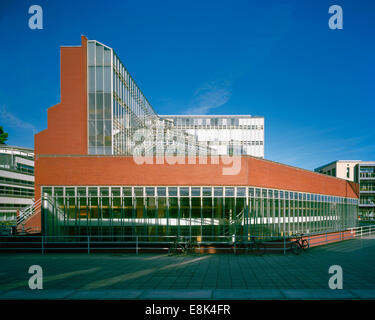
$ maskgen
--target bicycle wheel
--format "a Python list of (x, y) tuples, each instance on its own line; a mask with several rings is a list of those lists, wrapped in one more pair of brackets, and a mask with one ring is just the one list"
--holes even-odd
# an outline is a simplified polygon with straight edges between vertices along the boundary
[(308, 248), (309, 250), (309, 242), (308, 241), (304, 239), (303, 241), (302, 239), (302, 248), (305, 252)]
[(298, 243), (294, 242), (291, 245), (291, 249), (294, 254), (298, 255), (302, 252), (302, 248)]

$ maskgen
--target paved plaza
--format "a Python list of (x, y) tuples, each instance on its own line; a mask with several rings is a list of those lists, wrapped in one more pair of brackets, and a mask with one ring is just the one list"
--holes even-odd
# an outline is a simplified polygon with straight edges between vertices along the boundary
[[(37, 254), (31, 253), (0, 253), (0, 299), (338, 299), (375, 299), (375, 238), (371, 236), (364, 239), (349, 240), (334, 244), (313, 248), (298, 256), (291, 253), (285, 254), (267, 254), (263, 256), (223, 254), (200, 254), (180, 256), (171, 256), (160, 254), (124, 254), (108, 253), (104, 254), (58, 253)], [(29, 277), (28, 270), (31, 265), (40, 265), (43, 270), (43, 290), (30, 290), (28, 286)], [(330, 290), (328, 286), (329, 277), (333, 276), (327, 272), (331, 265), (340, 265), (343, 270), (343, 290)]]

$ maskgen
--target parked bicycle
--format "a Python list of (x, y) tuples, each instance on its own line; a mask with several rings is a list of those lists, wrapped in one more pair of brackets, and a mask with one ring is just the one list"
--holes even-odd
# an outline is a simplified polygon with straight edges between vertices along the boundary
[(177, 236), (174, 241), (170, 246), (168, 251), (168, 255), (172, 255), (176, 254), (183, 253), (185, 249), (183, 245), (180, 244), (178, 240), (179, 240)]
[(303, 234), (296, 234), (291, 237), (295, 239), (296, 240), (291, 243), (291, 249), (293, 253), (297, 255), (308, 249), (309, 249), (309, 241), (305, 239), (303, 239)]
[(179, 239), (179, 237), (176, 237), (174, 241), (170, 246), (168, 252), (169, 255), (180, 254), (191, 254), (195, 252), (195, 245), (191, 239), (189, 238), (185, 241), (180, 242)]
[(251, 236), (251, 240), (246, 239), (242, 239), (237, 242), (235, 242), (235, 254), (244, 254), (253, 253), (259, 256), (260, 256), (264, 254), (266, 250), (265, 246), (263, 242), (259, 241), (252, 237)]
[(188, 238), (185, 243), (184, 246), (185, 244), (185, 249), (184, 253), (188, 254), (192, 254), (196, 252), (195, 251), (196, 243), (190, 238)]

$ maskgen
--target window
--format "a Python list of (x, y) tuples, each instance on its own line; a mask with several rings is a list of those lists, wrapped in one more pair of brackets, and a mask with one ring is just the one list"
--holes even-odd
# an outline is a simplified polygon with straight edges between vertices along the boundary
[(223, 196), (223, 188), (221, 187), (215, 187), (214, 190), (214, 195), (215, 197), (219, 197)]
[(177, 195), (177, 187), (169, 187), (168, 190), (168, 195), (171, 196), (176, 197)]
[(234, 197), (234, 188), (232, 187), (226, 187), (225, 190), (225, 196), (230, 197)]
[(192, 194), (191, 194), (194, 198), (194, 196), (198, 196), (199, 198), (200, 194), (200, 188), (198, 187), (192, 187), (191, 192), (192, 190)]
[(188, 197), (189, 195), (189, 188), (187, 187), (181, 187), (180, 190), (180, 196), (183, 197)]
[(155, 194), (155, 192), (154, 187), (146, 187), (146, 195), (149, 196), (154, 196)]
[(164, 187), (157, 187), (157, 193), (159, 197), (162, 196), (160, 197), (165, 197), (166, 195), (166, 188)]
[(245, 197), (246, 195), (246, 188), (238, 187), (237, 190), (237, 197)]
[(203, 187), (203, 196), (206, 196), (211, 197), (212, 192), (210, 187)]

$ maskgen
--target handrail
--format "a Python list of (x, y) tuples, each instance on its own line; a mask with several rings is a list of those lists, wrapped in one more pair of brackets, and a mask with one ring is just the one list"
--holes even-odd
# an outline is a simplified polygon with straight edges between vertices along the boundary
[(37, 212), (39, 212), (39, 209), (41, 209), (41, 198), (40, 198), (31, 205), (26, 208), (20, 212), (20, 214), (17, 218), (17, 225), (18, 225), (33, 215)]
[[(0, 236), (0, 250), (35, 250), (44, 253), (48, 251), (59, 250), (85, 250), (89, 254), (94, 251), (109, 250), (120, 250), (138, 253), (141, 251), (145, 252), (155, 250), (159, 250), (168, 251), (169, 247), (176, 240), (177, 235), (164, 236), (152, 235), (97, 235), (93, 236), (87, 235), (76, 235), (72, 236), (68, 235), (55, 236), (33, 235), (24, 236), (26, 235)], [(310, 244), (313, 239), (313, 245), (319, 245), (363, 236), (371, 234), (375, 232), (375, 225), (350, 228), (335, 232), (329, 232), (318, 234), (304, 234), (303, 238), (307, 240)], [(203, 236), (201, 240), (196, 239), (196, 236), (180, 236), (181, 240), (185, 242), (194, 238), (195, 250), (199, 252), (205, 252), (214, 249), (217, 251), (232, 251), (241, 250), (241, 248), (236, 247), (237, 241), (233, 243), (233, 236)], [(292, 249), (291, 243), (294, 236), (277, 238), (268, 236), (260, 236), (259, 243), (263, 244), (265, 251), (269, 252), (276, 251), (285, 253)], [(247, 238), (250, 236), (235, 236), (236, 239)]]

